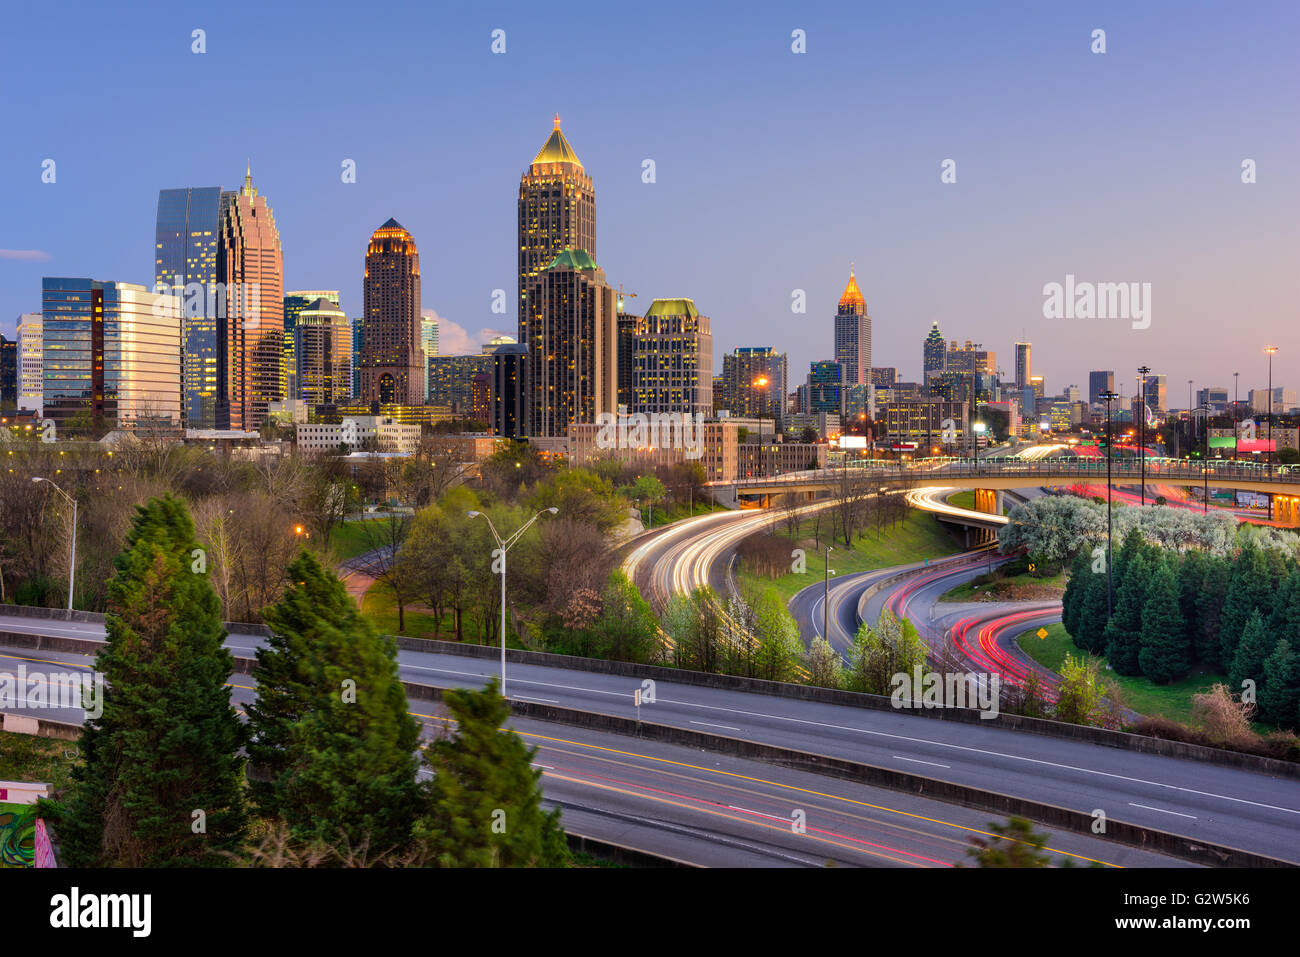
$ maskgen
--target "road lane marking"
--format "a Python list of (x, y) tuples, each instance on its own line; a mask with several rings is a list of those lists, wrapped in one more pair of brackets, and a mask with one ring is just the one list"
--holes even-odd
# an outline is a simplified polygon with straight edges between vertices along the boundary
[(690, 723), (710, 727), (721, 728), (734, 731), (740, 731), (741, 729), (737, 727), (730, 726), (697, 721), (692, 720)]
[(923, 760), (908, 758), (903, 756), (893, 755), (894, 759), (900, 760), (937, 767), (951, 769), (951, 766)]
[(1130, 806), (1141, 808), (1145, 809), (1192, 819), (1197, 819), (1195, 816), (1165, 809), (1129, 802)]
[(525, 696), (515, 694), (512, 697), (524, 700), (544, 703), (559, 704), (558, 700), (554, 699), (540, 698)]

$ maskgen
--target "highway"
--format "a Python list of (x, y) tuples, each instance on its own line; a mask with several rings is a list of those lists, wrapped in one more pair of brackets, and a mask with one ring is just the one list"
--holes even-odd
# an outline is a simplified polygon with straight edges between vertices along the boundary
[[(882, 711), (659, 681), (654, 704), (642, 707), (643, 720), (865, 762), (1092, 813), (1101, 808), (1109, 817), (1300, 862), (1295, 836), (1300, 826), (1300, 782), (1238, 769), (1017, 732), (989, 726), (937, 720), (902, 711)], [(640, 679), (549, 666), (510, 664), (508, 675), (512, 698), (629, 717), (636, 715), (631, 696)], [(402, 650), (398, 657), (403, 679), (441, 687), (481, 686), (498, 667), (490, 660)], [(86, 655), (38, 652), (0, 648), (0, 655), (13, 662), (31, 658), (89, 666)], [(228, 643), (235, 655), (250, 656), (260, 639), (233, 635)], [(41, 631), (41, 621), (0, 618), (0, 627)]]

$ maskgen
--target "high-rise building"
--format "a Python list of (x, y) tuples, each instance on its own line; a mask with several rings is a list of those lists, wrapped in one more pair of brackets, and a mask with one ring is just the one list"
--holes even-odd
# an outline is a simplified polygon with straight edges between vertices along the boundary
[(183, 294), (181, 363), (184, 386), (183, 418), (189, 428), (215, 428), (221, 383), (220, 358), (222, 353), (226, 319), (231, 306), (225, 294), (217, 295), (216, 284), (225, 281), (217, 269), (225, 207), (235, 194), (219, 187), (160, 189), (157, 205), (154, 272), (155, 292), (171, 290), (174, 297)]
[(633, 347), (633, 412), (713, 415), (713, 361), (710, 319), (700, 314), (691, 298), (668, 299), (654, 299), (636, 328)]
[(41, 312), (20, 315), (17, 330), (17, 409), (40, 413), (42, 409), (43, 377), (43, 324)]
[(532, 437), (565, 437), (571, 423), (594, 422), (597, 414), (617, 411), (617, 321), (615, 291), (607, 283), (604, 272), (584, 249), (566, 249), (535, 277), (526, 293), (527, 317), (520, 327), (527, 330), (528, 362), (528, 436)]
[(821, 360), (812, 362), (807, 380), (807, 393), (806, 408), (800, 410), (807, 413), (839, 413), (841, 400), (842, 370), (840, 364), (834, 360)]
[(297, 310), (293, 335), (293, 350), (297, 365), (297, 392), (292, 397), (303, 401), (309, 409), (344, 404), (351, 391), (352, 369), (352, 334), (348, 317), (335, 301), (321, 297), (308, 306)]
[(1015, 342), (1015, 389), (1022, 389), (1027, 387), (1031, 373), (1031, 342)]
[(761, 347), (740, 347), (723, 356), (722, 395), (714, 394), (714, 410), (726, 409), (735, 417), (773, 420), (777, 428), (781, 428), (784, 418), (788, 373), (788, 356), (769, 346)]
[(319, 299), (323, 299), (337, 307), (341, 304), (338, 290), (298, 290), (285, 292), (283, 299), (284, 346), (283, 370), (284, 380), (284, 395), (290, 399), (298, 397), (300, 389), (295, 354), (295, 330), (299, 313), (304, 309), (311, 307)]
[(265, 421), (269, 402), (283, 400), (283, 262), (279, 235), (270, 205), (253, 185), (250, 168), (238, 193), (223, 197), (221, 239), (218, 251), (217, 273), (226, 290), (224, 330), (219, 327), (217, 428), (257, 431)]
[(426, 361), (421, 343), (421, 276), (418, 250), (411, 234), (391, 217), (372, 236), (367, 250), (364, 283), (364, 338), (361, 359), (360, 399), (371, 404), (421, 405), (425, 402), (428, 376)]
[(444, 355), (429, 357), (428, 364), (429, 390), (427, 400), (429, 405), (447, 408), (455, 414), (468, 417), (472, 415), (474, 401), (473, 390), (473, 381), (476, 376), (492, 372), (494, 359), (492, 355), (477, 354), (473, 355)]
[(493, 354), (492, 416), (491, 421), (492, 427), (498, 436), (514, 439), (521, 438), (525, 435), (527, 380), (528, 365), (527, 358), (527, 347), (515, 343), (499, 346)]
[(1145, 401), (1153, 413), (1167, 411), (1167, 376), (1163, 374), (1153, 374), (1146, 375), (1145, 390)]
[(1100, 398), (1103, 392), (1113, 392), (1115, 384), (1115, 374), (1113, 370), (1095, 370), (1089, 372), (1089, 404), (1094, 405), (1104, 401)]
[(872, 367), (869, 382), (877, 389), (893, 389), (897, 380), (897, 369), (894, 367)]
[(946, 353), (945, 370), (950, 371), (971, 374), (977, 373), (996, 374), (996, 352), (983, 349), (982, 344), (965, 341), (963, 346), (955, 340), (951, 340)]
[(353, 317), (351, 321), (352, 339), (352, 378), (351, 395), (354, 400), (360, 396), (360, 386), (361, 376), (360, 369), (362, 352), (364, 340), (364, 317)]
[(18, 340), (11, 340), (0, 333), (0, 404), (8, 405), (17, 403), (19, 374), (18, 347)]
[(840, 363), (845, 385), (865, 384), (869, 381), (871, 365), (871, 320), (852, 268), (850, 278), (840, 299), (834, 323), (834, 347), (836, 360)]
[(521, 178), (518, 196), (518, 244), (519, 342), (530, 347), (532, 362), (538, 362), (537, 350), (533, 349), (528, 324), (538, 311), (527, 306), (527, 296), (543, 271), (566, 249), (583, 250), (594, 263), (597, 255), (596, 236), (596, 214), (593, 182), (564, 135), (557, 114), (552, 133)]
[(425, 355), (426, 371), (426, 385), (425, 389), (426, 401), (432, 393), (432, 384), (428, 377), (428, 359), (438, 355), (439, 335), (439, 329), (437, 317), (431, 313), (423, 313), (420, 320), (421, 330), (421, 345)]
[(923, 368), (922, 383), (926, 380), (928, 373), (945, 369), (946, 353), (946, 344), (944, 338), (939, 329), (938, 323), (934, 322), (928, 334), (923, 342)]
[(631, 411), (635, 402), (634, 379), (634, 355), (636, 334), (643, 317), (619, 312), (616, 319), (616, 332), (617, 340), (616, 353), (617, 405), (625, 411)]
[(1196, 390), (1196, 404), (1198, 408), (1208, 406), (1213, 412), (1220, 413), (1224, 411), (1230, 403), (1229, 390), (1225, 387), (1212, 386)]
[(151, 293), (143, 285), (78, 278), (48, 278), (43, 279), (43, 415), (54, 422), (59, 432), (78, 427), (129, 431), (181, 428), (181, 316), (172, 296)]
[(486, 355), (494, 354), (497, 348), (504, 345), (510, 345), (517, 344), (517, 340), (511, 336), (502, 334), (493, 337), (481, 345), (481, 354)]

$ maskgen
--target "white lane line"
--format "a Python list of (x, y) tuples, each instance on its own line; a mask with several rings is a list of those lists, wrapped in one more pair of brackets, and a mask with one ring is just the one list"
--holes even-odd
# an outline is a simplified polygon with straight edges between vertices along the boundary
[(894, 759), (900, 760), (942, 768), (951, 768), (951, 766), (923, 760), (909, 758), (897, 755), (892, 755)]
[(789, 823), (791, 819), (752, 810), (737, 806), (728, 806), (729, 809), (736, 810), (745, 813), (774, 820), (781, 821), (785, 823)]
[(554, 767), (545, 765), (535, 762), (531, 765), (545, 770), (554, 770)]
[(719, 728), (736, 731), (742, 730), (740, 728), (736, 727), (719, 724), (715, 724), (707, 722), (703, 722), (691, 720), (690, 723), (703, 726)]
[(512, 697), (518, 698), (524, 700), (533, 701), (543, 703), (550, 703), (559, 704), (558, 700), (555, 699), (539, 698), (520, 695), (513, 695)]
[(1160, 808), (1129, 802), (1130, 807), (1131, 806), (1145, 809), (1192, 819), (1197, 819), (1195, 816)]

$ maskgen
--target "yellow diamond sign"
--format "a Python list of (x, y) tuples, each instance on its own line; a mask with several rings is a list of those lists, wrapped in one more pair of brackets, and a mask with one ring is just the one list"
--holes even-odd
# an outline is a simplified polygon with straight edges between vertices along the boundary
[(1040, 627), (1036, 633), (1040, 639), (1044, 639), (1048, 636), (1048, 631), (1044, 627)]

